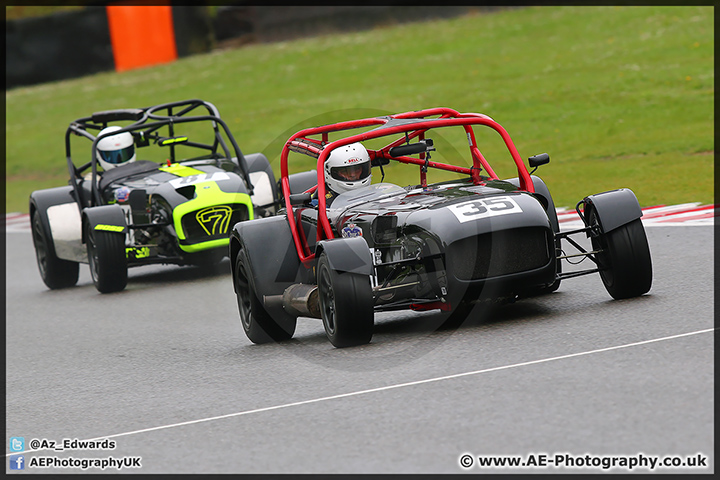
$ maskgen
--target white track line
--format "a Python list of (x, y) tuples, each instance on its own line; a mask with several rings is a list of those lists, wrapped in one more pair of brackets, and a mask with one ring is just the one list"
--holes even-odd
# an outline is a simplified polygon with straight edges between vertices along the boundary
[[(436, 382), (503, 370), (567, 359), (643, 345), (685, 337), (714, 331), (714, 328), (626, 344), (548, 358), (502, 366), (444, 376), (352, 392), (268, 407), (260, 408), (200, 419), (176, 423), (93, 438), (84, 441), (88, 442), (114, 438), (202, 423), (253, 414), (345, 398)], [(5, 457), (22, 453), (32, 453), (53, 449), (26, 450), (22, 452), (7, 453)]]

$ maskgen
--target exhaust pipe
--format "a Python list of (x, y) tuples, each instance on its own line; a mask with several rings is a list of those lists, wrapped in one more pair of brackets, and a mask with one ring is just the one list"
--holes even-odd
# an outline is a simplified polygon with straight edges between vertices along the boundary
[(275, 295), (263, 296), (263, 302), (268, 307), (283, 307), (290, 315), (317, 318), (321, 318), (318, 296), (318, 289), (317, 285), (301, 284), (293, 284), (286, 289), (282, 295)]

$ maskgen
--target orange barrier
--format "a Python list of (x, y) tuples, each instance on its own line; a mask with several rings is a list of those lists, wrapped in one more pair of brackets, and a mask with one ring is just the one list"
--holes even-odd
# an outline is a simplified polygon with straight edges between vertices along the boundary
[(107, 15), (116, 71), (120, 72), (136, 68), (171, 62), (177, 58), (177, 53), (172, 16), (172, 7), (168, 5), (148, 5), (138, 6), (124, 5), (125, 1), (106, 6)]

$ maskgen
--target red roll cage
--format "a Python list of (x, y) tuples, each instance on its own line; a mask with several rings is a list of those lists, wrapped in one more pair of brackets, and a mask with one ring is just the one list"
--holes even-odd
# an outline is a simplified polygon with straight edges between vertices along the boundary
[[(385, 116), (355, 120), (304, 129), (293, 135), (284, 145), (281, 156), (281, 186), (291, 231), (299, 258), (306, 267), (311, 267), (315, 252), (310, 252), (304, 237), (300, 235), (290, 198), (288, 156), (290, 151), (302, 153), (317, 158), (317, 185), (305, 193), (318, 192), (318, 216), (317, 241), (336, 238), (327, 217), (324, 175), (324, 164), (330, 152), (336, 148), (349, 144), (400, 133), (399, 138), (378, 150), (367, 149), (371, 159), (375, 163), (381, 160), (420, 165), (421, 186), (427, 186), (425, 166), (469, 175), (475, 184), (481, 183), (480, 172), (483, 168), (491, 180), (498, 178), (477, 147), (472, 125), (485, 125), (500, 133), (516, 165), (521, 189), (530, 192), (535, 192), (530, 175), (511, 138), (503, 127), (486, 115), (475, 113), (460, 113), (446, 106)], [(462, 126), (466, 132), (473, 163), (473, 167), (463, 167), (425, 160), (425, 153), (419, 153), (419, 159), (405, 155), (394, 157), (389, 154), (389, 150), (417, 137), (421, 142), (427, 129), (449, 126)], [(328, 133), (373, 126), (379, 126), (369, 131), (349, 136), (330, 142)], [(321, 136), (318, 140), (310, 136)]]

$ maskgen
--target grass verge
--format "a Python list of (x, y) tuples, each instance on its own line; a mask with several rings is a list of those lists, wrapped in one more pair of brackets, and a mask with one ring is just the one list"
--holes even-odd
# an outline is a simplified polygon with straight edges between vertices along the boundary
[[(109, 72), (82, 78), (6, 91), (6, 212), (27, 212), (27, 198), (33, 190), (67, 184), (63, 134), (70, 121), (100, 110), (146, 106), (189, 98), (201, 98), (215, 104), (233, 131), (244, 153), (265, 151), (277, 172), (281, 142), (297, 129), (333, 121), (440, 106), (488, 114), (507, 129), (523, 157), (548, 151), (552, 162), (536, 172), (546, 181), (558, 206), (572, 206), (586, 195), (624, 186), (634, 190), (642, 206), (688, 202), (713, 203), (714, 127), (713, 7), (574, 6), (521, 8), (436, 21), (383, 27), (364, 32), (329, 35), (287, 42), (254, 45), (180, 59), (173, 63), (121, 73)], [(417, 183), (417, 172), (413, 169), (387, 180), (400, 184)], [(492, 164), (494, 150), (480, 148)]]

